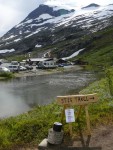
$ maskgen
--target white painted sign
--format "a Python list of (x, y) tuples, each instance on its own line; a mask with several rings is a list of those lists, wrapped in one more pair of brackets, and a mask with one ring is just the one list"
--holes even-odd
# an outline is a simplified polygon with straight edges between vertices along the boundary
[(74, 109), (65, 109), (66, 122), (68, 123), (75, 122), (75, 120)]

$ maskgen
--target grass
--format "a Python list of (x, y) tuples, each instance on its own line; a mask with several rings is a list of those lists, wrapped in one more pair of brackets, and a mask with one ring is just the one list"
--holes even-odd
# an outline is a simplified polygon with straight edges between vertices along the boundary
[[(87, 60), (90, 64), (94, 65), (107, 66), (113, 65), (112, 61), (113, 57), (113, 45), (110, 45), (103, 48), (99, 49), (92, 49), (92, 52), (88, 52), (90, 53), (86, 56), (85, 55), (86, 62)], [(95, 60), (96, 57), (96, 62)]]
[[(62, 106), (57, 105), (56, 102), (52, 103), (53, 104), (42, 106), (38, 106), (32, 110), (28, 112), (15, 117), (11, 117), (6, 119), (1, 119), (0, 124), (0, 150), (4, 149), (5, 150), (13, 149), (13, 147), (20, 146), (20, 145), (25, 146), (32, 145), (38, 145), (39, 142), (43, 139), (47, 137), (48, 133), (48, 129), (52, 128), (54, 122), (58, 121), (59, 123), (61, 120), (61, 118)], [(108, 125), (106, 124), (113, 123), (113, 98), (110, 93), (110, 90), (108, 77), (107, 77), (93, 83), (79, 93), (84, 94), (97, 93), (98, 95), (98, 102), (93, 104), (89, 105), (89, 111), (91, 123), (92, 128), (101, 124)], [(79, 120), (80, 120), (81, 129), (84, 131), (86, 130), (86, 126), (85, 113), (86, 112), (82, 111), (81, 116)], [(73, 122), (73, 131), (76, 135), (77, 134), (79, 129), (79, 125), (76, 121), (74, 124)], [(65, 132), (65, 136), (67, 136), (68, 132), (68, 124), (65, 123), (65, 118), (63, 127)], [(79, 108), (78, 106), (74, 106), (75, 111), (77, 112)], [(113, 70), (111, 67), (110, 71), (113, 72)]]
[(113, 33), (113, 27), (109, 28), (107, 28), (98, 32), (97, 32), (93, 34), (92, 33), (92, 37), (86, 36), (84, 39), (84, 41), (87, 41), (89, 38), (90, 42), (85, 46), (85, 49), (81, 54), (74, 58), (72, 59), (74, 60), (78, 59), (88, 62), (89, 65), (99, 66), (103, 66), (107, 67), (113, 65), (113, 61), (112, 63), (113, 57), (113, 45), (112, 41)]
[[(29, 143), (34, 144), (36, 144), (40, 142), (40, 140), (47, 136), (48, 132), (48, 129), (51, 128), (54, 122), (55, 121), (59, 121), (59, 117), (55, 117), (58, 115), (56, 112), (59, 108), (59, 106), (54, 104), (50, 104), (52, 105), (44, 106), (41, 107), (39, 106), (31, 111), (30, 111), (27, 113), (20, 115), (16, 117), (13, 117), (6, 119), (1, 120), (0, 124), (0, 135), (2, 136), (2, 140), (0, 143), (0, 145), (4, 148), (8, 146), (6, 145), (10, 146), (21, 145), (25, 145)], [(5, 144), (4, 141), (7, 141)], [(5, 131), (7, 133), (5, 134)], [(54, 119), (56, 118), (57, 120)], [(4, 133), (4, 134), (1, 134), (2, 133)]]
[(106, 124), (112, 122), (113, 122), (113, 97), (111, 96), (109, 87), (108, 80), (107, 78), (103, 79), (99, 80), (101, 81), (96, 81), (96, 82), (92, 84), (88, 87), (79, 93), (85, 94), (90, 93), (97, 93), (98, 95), (98, 102), (90, 105), (89, 110), (89, 111), (91, 118), (91, 124), (94, 126), (102, 124)]
[(9, 72), (0, 72), (0, 80), (10, 79), (14, 77), (13, 73)]

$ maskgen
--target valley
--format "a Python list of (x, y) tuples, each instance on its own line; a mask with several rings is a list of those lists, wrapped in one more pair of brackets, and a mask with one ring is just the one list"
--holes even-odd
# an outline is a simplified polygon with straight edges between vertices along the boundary
[[(49, 69), (45, 70), (37, 68), (32, 64), (33, 70), (19, 71), (18, 73), (14, 73), (15, 77), (14, 76), (6, 80), (0, 80), (0, 118), (0, 150), (23, 150), (29, 149), (33, 150), (38, 149), (38, 146), (41, 141), (48, 136), (48, 131), (52, 126), (54, 122), (61, 122), (61, 117), (62, 107), (56, 103), (56, 97), (59, 95), (88, 94), (97, 93), (98, 97), (98, 102), (90, 105), (88, 110), (90, 115), (91, 129), (92, 133), (90, 137), (87, 137), (86, 129), (87, 129), (84, 111), (81, 112), (80, 118), (73, 123), (73, 138), (69, 134), (68, 124), (63, 120), (64, 139), (62, 144), (55, 147), (55, 149), (63, 149), (104, 150), (112, 150), (113, 148), (112, 132), (113, 128), (113, 4), (103, 5), (99, 5), (94, 3), (84, 6), (76, 7), (65, 5), (62, 3), (55, 5), (51, 2), (57, 2), (51, 0), (49, 4), (47, 0), (41, 4), (20, 22), (13, 27), (0, 38), (0, 61), (4, 60), (8, 63), (14, 61), (20, 62), (28, 60), (30, 63), (34, 59), (54, 59), (59, 61), (57, 69)], [(66, 60), (68, 61), (66, 65), (69, 63), (75, 64), (70, 67), (68, 66), (64, 66), (62, 61)], [(77, 106), (73, 106), (76, 112), (80, 111)], [(50, 149), (55, 150), (51, 145)]]

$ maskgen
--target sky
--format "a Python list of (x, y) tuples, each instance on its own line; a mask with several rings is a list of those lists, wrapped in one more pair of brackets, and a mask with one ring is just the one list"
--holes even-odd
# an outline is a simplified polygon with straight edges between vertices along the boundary
[[(27, 17), (28, 14), (39, 6), (39, 4), (46, 3), (47, 3), (48, 0), (0, 0), (0, 37), (6, 33), (6, 32), (19, 23), (26, 17)], [(113, 0), (49, 0), (51, 4), (52, 2), (56, 3), (60, 3), (58, 4), (63, 3), (68, 4), (74, 6), (86, 6), (91, 3), (95, 3), (101, 5), (113, 4)]]

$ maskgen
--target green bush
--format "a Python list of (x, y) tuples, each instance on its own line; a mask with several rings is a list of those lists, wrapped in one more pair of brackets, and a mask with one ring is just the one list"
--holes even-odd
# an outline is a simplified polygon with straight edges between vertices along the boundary
[(14, 77), (14, 75), (10, 72), (0, 72), (0, 77), (3, 77), (8, 79)]

